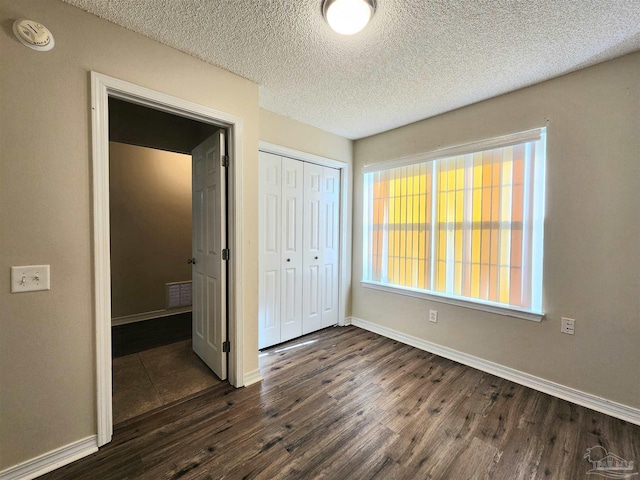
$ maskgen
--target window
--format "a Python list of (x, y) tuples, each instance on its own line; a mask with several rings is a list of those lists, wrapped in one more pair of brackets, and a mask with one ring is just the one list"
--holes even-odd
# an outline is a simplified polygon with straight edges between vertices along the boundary
[(364, 167), (364, 285), (394, 287), (413, 294), (420, 293), (457, 300), (496, 307), (525, 313), (541, 314), (543, 217), (544, 203), (545, 129), (541, 128), (442, 151)]

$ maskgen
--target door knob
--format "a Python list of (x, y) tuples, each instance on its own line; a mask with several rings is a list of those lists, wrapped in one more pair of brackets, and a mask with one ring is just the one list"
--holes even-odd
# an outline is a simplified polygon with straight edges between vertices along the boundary
[(194, 264), (196, 263), (196, 259), (195, 258), (191, 258), (187, 260), (187, 263), (190, 264)]
[(317, 260), (318, 258), (318, 256), (315, 256), (314, 259)]
[(289, 258), (285, 261), (289, 262), (292, 260)]

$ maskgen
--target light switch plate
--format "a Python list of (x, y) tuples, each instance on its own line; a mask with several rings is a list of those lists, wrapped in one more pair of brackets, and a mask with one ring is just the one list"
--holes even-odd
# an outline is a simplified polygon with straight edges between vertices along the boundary
[(11, 293), (31, 292), (32, 291), (50, 290), (50, 265), (35, 265), (33, 266), (11, 266)]

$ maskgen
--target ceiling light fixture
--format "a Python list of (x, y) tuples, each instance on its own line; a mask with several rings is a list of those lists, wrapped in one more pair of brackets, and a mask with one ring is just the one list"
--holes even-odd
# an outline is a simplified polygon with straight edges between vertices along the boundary
[(347, 35), (351, 35), (359, 32), (367, 25), (374, 13), (376, 6), (376, 0), (323, 0), (322, 11), (327, 22), (333, 30), (340, 34)]

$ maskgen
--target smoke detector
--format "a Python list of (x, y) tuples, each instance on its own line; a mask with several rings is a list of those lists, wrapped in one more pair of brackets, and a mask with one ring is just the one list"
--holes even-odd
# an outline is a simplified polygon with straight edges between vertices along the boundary
[(30, 48), (39, 51), (47, 51), (52, 49), (55, 43), (52, 33), (43, 25), (33, 20), (19, 19), (13, 23), (13, 31), (15, 35), (21, 43)]

